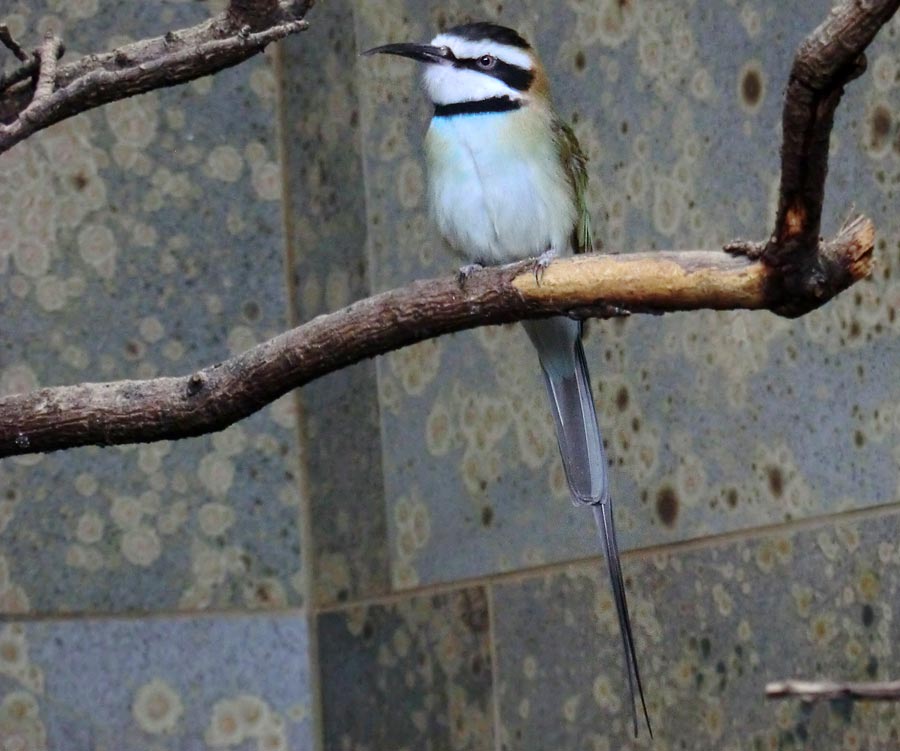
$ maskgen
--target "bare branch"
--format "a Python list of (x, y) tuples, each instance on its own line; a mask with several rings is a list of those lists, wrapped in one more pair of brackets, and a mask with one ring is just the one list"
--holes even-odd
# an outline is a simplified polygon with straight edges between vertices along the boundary
[(846, 84), (863, 73), (866, 66), (864, 52), (882, 26), (894, 15), (900, 5), (900, 0), (845, 0), (832, 10), (827, 18), (800, 46), (794, 61), (785, 95), (780, 193), (776, 224), (766, 255), (770, 262), (781, 264), (798, 264), (803, 256), (814, 255), (818, 244), (833, 118)]
[(786, 90), (783, 114), (782, 172), (775, 227), (767, 243), (736, 242), (726, 247), (727, 251), (753, 258), (761, 257), (766, 264), (778, 271), (771, 281), (783, 288), (773, 296), (785, 300), (785, 306), (776, 310), (783, 315), (800, 315), (807, 309), (805, 303), (795, 307), (791, 300), (822, 294), (821, 281), (833, 277), (829, 249), (819, 236), (833, 118), (846, 84), (863, 73), (866, 67), (864, 52), (880, 28), (896, 13), (900, 0), (844, 0), (829, 13), (827, 19), (806, 38), (797, 51)]
[(843, 699), (858, 700), (891, 701), (900, 700), (900, 681), (874, 682), (849, 682), (787, 680), (768, 683), (765, 689), (767, 699), (798, 698), (806, 702)]
[(34, 63), (27, 63), (0, 85), (0, 154), (40, 130), (83, 111), (155, 89), (176, 85), (214, 73), (242, 62), (265, 49), (271, 43), (307, 28), (308, 24), (302, 19), (312, 2), (281, 4), (272, 0), (234, 0), (226, 12), (199, 25), (126, 45), (110, 52), (90, 55), (55, 69), (53, 76), (45, 84), (40, 97), (35, 94), (37, 85), (25, 71)]
[[(23, 64), (6, 75), (0, 75), (0, 94), (16, 84), (34, 77), (38, 73), (40, 64), (40, 56), (36, 53), (29, 55), (13, 37), (6, 24), (0, 24), (0, 42), (9, 49)], [(63, 48), (61, 44), (57, 51), (57, 57), (62, 56)]]
[(29, 118), (36, 107), (52, 95), (54, 87), (59, 53), (61, 46), (60, 38), (51, 33), (46, 36), (38, 54), (39, 62), (39, 70), (32, 101), (22, 114), (23, 118)]
[(29, 61), (30, 57), (21, 46), (13, 37), (7, 25), (5, 24), (0, 24), (0, 42), (12, 52), (16, 58), (23, 62)]
[[(337, 312), (321, 316), (229, 360), (182, 377), (46, 388), (30, 393), (0, 398), (0, 457), (81, 446), (145, 442), (199, 435), (227, 427), (295, 388), (348, 365), (432, 337), (477, 326), (564, 313), (605, 317), (627, 311), (658, 313), (702, 309), (762, 309), (785, 306), (785, 301), (771, 297), (783, 288), (772, 284), (772, 269), (761, 260), (753, 261), (718, 251), (683, 251), (584, 256), (552, 262), (537, 284), (532, 262), (475, 272), (462, 289), (455, 278), (422, 281), (363, 300)], [(861, 218), (851, 223), (830, 246), (835, 277), (826, 281), (823, 290), (840, 290), (869, 273), (874, 236), (873, 224)], [(813, 308), (828, 297), (810, 296), (806, 302)]]
[(5, 75), (0, 75), (0, 96), (5, 91), (16, 84), (33, 77), (37, 72), (39, 68), (39, 58), (35, 56), (16, 69)]

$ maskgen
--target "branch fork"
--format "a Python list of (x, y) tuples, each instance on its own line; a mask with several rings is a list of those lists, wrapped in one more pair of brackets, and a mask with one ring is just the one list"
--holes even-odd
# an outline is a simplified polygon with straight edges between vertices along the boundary
[[(201, 24), (123, 46), (110, 52), (88, 55), (66, 65), (56, 64), (64, 48), (59, 38), (47, 37), (33, 57), (16, 55), (24, 64), (4, 78), (0, 76), (0, 154), (37, 132), (73, 115), (122, 99), (156, 89), (180, 84), (211, 74), (240, 63), (264, 50), (269, 44), (309, 28), (304, 16), (313, 2), (280, 3), (275, 0), (233, 0), (225, 12)], [(4, 27), (0, 27), (0, 41), (14, 51), (21, 48)]]

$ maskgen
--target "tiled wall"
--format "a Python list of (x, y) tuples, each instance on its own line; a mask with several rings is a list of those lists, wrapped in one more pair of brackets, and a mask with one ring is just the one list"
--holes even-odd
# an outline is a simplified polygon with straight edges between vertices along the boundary
[[(897, 440), (900, 436), (896, 276), (900, 271), (900, 220), (893, 207), (900, 169), (897, 31), (895, 22), (872, 45), (869, 72), (851, 86), (837, 118), (823, 229), (832, 233), (854, 205), (874, 218), (880, 235), (876, 276), (804, 319), (789, 322), (764, 313), (697, 313), (591, 324), (587, 348), (611, 459), (632, 612), (656, 740), (630, 738), (614, 613), (588, 515), (569, 505), (535, 358), (518, 326), (482, 329), (424, 343), (330, 376), (220, 435), (175, 443), (0, 461), (0, 660), (0, 734), (18, 732), (35, 748), (311, 748), (359, 751), (390, 749), (662, 749), (895, 748), (900, 720), (894, 705), (766, 703), (764, 683), (790, 675), (864, 680), (898, 677), (893, 603), (900, 589)], [(0, 390), (187, 371), (356, 298), (457, 266), (427, 221), (421, 143), (429, 114), (412, 62), (356, 54), (386, 41), (428, 40), (437, 29), (468, 18), (492, 18), (519, 28), (544, 54), (561, 114), (572, 121), (591, 160), (591, 201), (599, 236), (608, 250), (713, 247), (735, 237), (761, 238), (771, 223), (777, 187), (781, 94), (795, 46), (825, 15), (830, 2), (482, 1), (327, 0), (311, 12), (312, 29), (268, 56), (201, 82), (139, 98), (64, 123), (0, 157), (0, 317), (14, 322), (0, 342)], [(156, 2), (122, 6), (50, 1), (11, 5), (13, 23), (33, 32), (60, 23), (73, 53), (192, 22), (210, 12), (207, 3)]]
[[(890, 747), (900, 715), (889, 705), (857, 708), (765, 703), (764, 683), (791, 675), (865, 679), (897, 675), (891, 628), (897, 491), (900, 387), (891, 375), (900, 359), (891, 279), (900, 269), (892, 180), (900, 175), (895, 54), (899, 24), (890, 25), (871, 49), (869, 74), (851, 87), (838, 118), (825, 212), (825, 232), (834, 232), (853, 205), (874, 217), (881, 236), (877, 277), (804, 319), (789, 322), (768, 314), (706, 313), (594, 323), (587, 348), (612, 459), (630, 594), (657, 738), (652, 748)], [(514, 326), (458, 334), (392, 354), (377, 361), (384, 508), (390, 576), (390, 594), (353, 573), (376, 554), (338, 542), (314, 572), (326, 613), (317, 619), (326, 747), (337, 748), (416, 748), (650, 748), (648, 739), (630, 739), (614, 613), (588, 515), (569, 505), (535, 358), (520, 330)], [(595, 227), (608, 250), (713, 247), (735, 237), (763, 238), (771, 225), (777, 192), (781, 94), (797, 42), (824, 18), (830, 3), (753, 2), (392, 2), (328, 4), (341, 31), (315, 51), (333, 92), (355, 86), (362, 126), (345, 140), (363, 155), (370, 288), (379, 290), (456, 268), (426, 219), (422, 142), (429, 111), (412, 62), (390, 57), (349, 61), (346, 46), (354, 31), (357, 51), (390, 41), (428, 41), (437, 29), (470, 18), (496, 18), (522, 31), (541, 51), (555, 85), (556, 102), (590, 155)], [(356, 152), (340, 161), (329, 155), (335, 190), (351, 188), (341, 171)], [(347, 119), (344, 99), (322, 115), (336, 128)], [(471, 603), (483, 603), (488, 629), (471, 628)]]

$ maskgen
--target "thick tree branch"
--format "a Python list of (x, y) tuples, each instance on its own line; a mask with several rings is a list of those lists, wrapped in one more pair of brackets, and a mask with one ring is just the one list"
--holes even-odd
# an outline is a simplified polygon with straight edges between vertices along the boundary
[(775, 229), (764, 251), (768, 261), (784, 270), (787, 284), (791, 283), (792, 271), (808, 277), (817, 260), (825, 182), (828, 169), (829, 145), (835, 111), (842, 97), (845, 85), (863, 73), (866, 67), (864, 52), (882, 26), (896, 13), (900, 0), (845, 0), (833, 9), (826, 20), (801, 44), (794, 61), (786, 91), (783, 115), (783, 136), (780, 193)]
[(41, 54), (39, 79), (34, 81), (35, 61), (27, 58), (23, 65), (0, 82), (0, 153), (50, 125), (89, 109), (155, 89), (176, 85), (217, 72), (240, 63), (260, 52), (273, 42), (308, 28), (304, 16), (312, 2), (278, 2), (274, 0), (233, 0), (226, 12), (199, 25), (126, 45), (107, 53), (88, 55), (67, 65), (57, 66), (54, 59), (51, 70), (45, 70), (46, 55)]
[(855, 700), (900, 701), (900, 681), (874, 682), (863, 682), (859, 683), (849, 682), (786, 680), (767, 684), (765, 691), (768, 699), (798, 698), (807, 702), (844, 699)]
[[(468, 328), (568, 312), (603, 317), (631, 310), (657, 313), (703, 309), (768, 309), (784, 303), (772, 297), (781, 287), (772, 283), (772, 270), (764, 262), (734, 256), (720, 251), (686, 251), (587, 256), (553, 262), (537, 283), (531, 262), (476, 272), (461, 287), (456, 278), (422, 281), (363, 300), (335, 313), (319, 317), (231, 359), (183, 377), (47, 388), (30, 393), (0, 398), (0, 456), (49, 451), (77, 446), (134, 443), (193, 436), (219, 430), (245, 417), (289, 391), (319, 377), (362, 360), (436, 336)], [(841, 271), (828, 281), (828, 289), (842, 289), (869, 273), (875, 228), (862, 217), (848, 224), (832, 245), (833, 268)], [(807, 301), (812, 307), (823, 302), (816, 296)]]

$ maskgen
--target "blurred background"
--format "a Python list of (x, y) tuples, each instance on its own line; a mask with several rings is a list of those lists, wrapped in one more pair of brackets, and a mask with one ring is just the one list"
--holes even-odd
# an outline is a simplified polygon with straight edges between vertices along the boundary
[[(329, 375), (220, 434), (175, 442), (0, 460), (0, 741), (22, 750), (333, 749), (337, 751), (651, 749), (648, 737), (632, 740), (615, 614), (589, 511), (570, 506), (535, 355), (519, 327), (506, 325), (444, 337)], [(772, 225), (778, 185), (781, 97), (797, 43), (826, 16), (830, 2), (624, 0), (506, 1), (325, 0), (309, 14), (312, 29), (246, 64), (191, 84), (120, 102), (59, 124), (0, 156), (0, 394), (47, 385), (189, 373), (354, 299), (457, 267), (426, 219), (422, 141), (430, 113), (413, 63), (393, 58), (359, 59), (358, 51), (390, 41), (424, 41), (458, 21), (490, 19), (514, 27), (535, 44), (549, 69), (559, 112), (572, 123), (589, 157), (596, 232), (608, 251), (717, 247), (734, 238), (764, 239)], [(797, 322), (762, 313), (694, 313), (591, 323), (587, 351), (610, 457), (630, 604), (657, 749), (897, 748), (900, 717), (897, 705), (766, 703), (765, 682), (783, 678), (898, 679), (894, 607), (900, 587), (898, 306), (893, 277), (900, 273), (900, 110), (896, 21), (870, 47), (869, 71), (850, 88), (837, 114), (823, 230), (831, 235), (854, 207), (874, 218), (879, 233), (876, 275)], [(70, 57), (199, 22), (224, 4), (169, 1), (117, 4), (86, 0), (4, 1), (0, 16), (29, 48), (47, 28), (61, 31)]]

